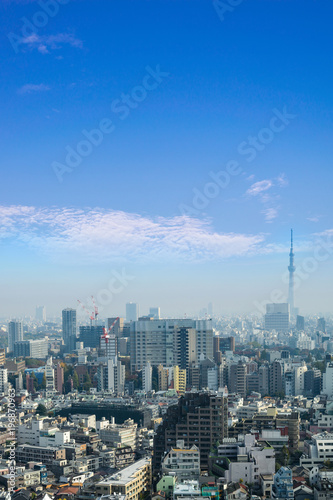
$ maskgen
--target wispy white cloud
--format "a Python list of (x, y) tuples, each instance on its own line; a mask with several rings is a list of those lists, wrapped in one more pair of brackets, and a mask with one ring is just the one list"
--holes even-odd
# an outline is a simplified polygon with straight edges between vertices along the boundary
[(50, 87), (44, 84), (27, 84), (18, 89), (18, 93), (20, 94), (24, 94), (36, 92), (42, 92), (49, 91), (50, 89)]
[(265, 243), (265, 236), (261, 234), (254, 235), (230, 233), (222, 233), (215, 231), (209, 222), (182, 216), (168, 218), (160, 217), (152, 218), (125, 212), (100, 209), (42, 208), (18, 206), (0, 207), (0, 238), (14, 238), (20, 242), (46, 254), (53, 258), (81, 262), (104, 262), (129, 260), (139, 262), (167, 260), (169, 259), (190, 262), (197, 262), (209, 260), (218, 260), (231, 257), (267, 253), (273, 251)]
[(271, 180), (262, 180), (251, 185), (249, 189), (248, 189), (246, 193), (251, 196), (256, 196), (260, 194), (265, 191), (269, 190), (273, 185), (273, 181)]
[(308, 221), (316, 223), (320, 221), (318, 220), (320, 220), (321, 216), (310, 216), (312, 217), (307, 217), (307, 219)]
[(49, 35), (41, 36), (33, 32), (32, 34), (22, 39), (22, 43), (29, 49), (32, 50), (36, 49), (43, 54), (47, 54), (53, 50), (57, 50), (61, 49), (65, 45), (69, 45), (76, 48), (83, 48), (83, 42), (77, 38), (73, 34), (65, 33), (59, 33), (55, 35)]
[[(277, 218), (280, 207), (277, 203), (280, 197), (277, 193), (275, 188), (282, 188), (288, 186), (288, 181), (284, 173), (281, 173), (277, 178), (271, 179), (265, 179), (254, 183), (247, 189), (246, 193), (247, 197), (257, 197), (261, 204), (262, 204), (266, 207), (260, 212), (265, 216), (265, 223), (271, 223)], [(249, 176), (248, 180), (253, 180), (253, 176)]]
[(268, 209), (264, 209), (262, 212), (265, 216), (265, 221), (268, 223), (272, 223), (274, 219), (276, 219), (278, 215), (278, 210), (274, 208), (266, 208)]

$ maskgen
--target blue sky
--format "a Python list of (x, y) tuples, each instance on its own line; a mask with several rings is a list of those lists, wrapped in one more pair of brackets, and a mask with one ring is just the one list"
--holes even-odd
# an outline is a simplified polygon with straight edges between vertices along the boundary
[[(332, 2), (301, 0), (245, 0), (223, 14), (222, 6), (210, 0), (79, 0), (46, 2), (5, 0), (1, 5), (1, 120), (2, 140), (1, 261), (3, 265), (0, 316), (32, 313), (36, 303), (44, 303), (52, 314), (106, 288), (114, 270), (126, 268), (134, 279), (105, 306), (105, 314), (122, 313), (127, 300), (139, 301), (143, 314), (149, 306), (160, 305), (164, 314), (192, 314), (212, 300), (218, 313), (254, 310), (254, 301), (267, 300), (275, 288), (287, 289), (281, 278), (286, 268), (290, 227), (295, 229), (296, 266), (302, 267), (305, 258), (314, 258), (314, 240), (331, 236), (332, 137)], [(329, 274), (332, 270), (331, 254), (302, 280), (295, 300), (303, 312), (331, 312)], [(99, 127), (104, 119), (112, 120), (112, 132), (103, 134), (99, 146), (92, 146), (75, 169), (66, 162), (67, 147), (75, 151), (88, 132)], [(237, 162), (234, 173), (223, 186), (212, 186), (212, 173), (225, 172), (230, 162)], [(130, 97), (126, 113), (119, 113), (119, 103), (126, 95), (138, 96), (137, 101)], [(255, 154), (243, 154), (248, 142), (257, 140)], [(57, 176), (53, 168), (56, 161), (67, 169)], [(288, 118), (275, 122), (271, 129), (272, 119), (282, 114)], [(205, 190), (214, 196), (202, 199)], [(200, 197), (200, 208), (193, 200)]]

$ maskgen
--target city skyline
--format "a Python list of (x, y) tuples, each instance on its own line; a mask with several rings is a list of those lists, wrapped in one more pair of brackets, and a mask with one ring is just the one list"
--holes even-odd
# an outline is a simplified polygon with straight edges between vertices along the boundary
[(220, 314), (262, 312), (261, 303), (274, 301), (276, 289), (282, 301), (288, 301), (287, 260), (290, 227), (295, 229), (295, 303), (301, 314), (331, 313), (331, 286), (327, 278), (333, 270), (333, 255), (330, 187), (333, 177), (330, 165), (331, 141), (328, 132), (332, 121), (328, 111), (332, 105), (329, 20), (333, 12), (333, 6), (326, 1), (315, 5), (309, 1), (242, 2), (223, 15), (216, 2), (204, 0), (172, 2), (90, 2), (86, 0), (58, 5), (52, 15), (37, 2), (7, 1), (1, 4), (4, 22), (1, 28), (3, 55), (2, 113), (3, 145), (2, 199), (0, 208), (2, 277), (0, 317), (32, 314), (37, 304), (44, 303), (50, 316), (58, 314), (65, 307), (76, 307), (77, 300), (104, 294), (105, 317), (121, 312), (128, 301), (138, 302), (144, 311), (158, 302), (167, 316), (193, 315), (212, 301)]

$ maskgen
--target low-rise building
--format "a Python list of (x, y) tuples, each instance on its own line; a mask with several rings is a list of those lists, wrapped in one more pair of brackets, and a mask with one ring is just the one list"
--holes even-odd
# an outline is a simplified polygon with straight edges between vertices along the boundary
[(329, 460), (333, 462), (333, 433), (324, 432), (322, 433), (313, 435), (310, 440), (304, 441), (304, 453), (300, 459), (300, 464), (305, 467), (310, 468), (320, 465)]
[(138, 500), (141, 494), (150, 491), (151, 487), (151, 458), (145, 458), (136, 462), (130, 466), (124, 469), (96, 484), (96, 495), (110, 495), (117, 494), (126, 495), (126, 500)]
[(190, 449), (184, 446), (184, 440), (178, 440), (175, 448), (172, 448), (165, 456), (162, 462), (162, 474), (169, 475), (167, 474), (174, 473), (177, 477), (178, 481), (182, 481), (186, 479), (199, 479), (200, 473), (200, 452), (197, 446), (193, 445)]

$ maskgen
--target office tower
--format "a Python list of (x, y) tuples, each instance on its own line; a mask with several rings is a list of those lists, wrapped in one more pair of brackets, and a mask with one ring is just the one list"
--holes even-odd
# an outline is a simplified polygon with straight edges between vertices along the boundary
[(154, 319), (160, 319), (160, 307), (150, 307), (149, 312), (149, 316)]
[(236, 364), (232, 364), (230, 367), (229, 379), (229, 383), (228, 388), (230, 392), (238, 394), (242, 397), (246, 397), (246, 364), (240, 361)]
[(43, 323), (47, 322), (46, 321), (46, 310), (45, 306), (37, 306), (36, 308), (36, 312), (35, 317), (36, 321)]
[(266, 396), (269, 395), (270, 391), (270, 371), (268, 363), (266, 366), (266, 364), (260, 366), (258, 371), (259, 375), (259, 391), (262, 396)]
[(311, 370), (307, 370), (304, 374), (304, 395), (310, 397), (314, 397), (320, 394), (321, 388), (321, 380), (322, 378), (320, 370), (316, 369), (309, 369)]
[(137, 303), (133, 303), (131, 302), (126, 304), (126, 321), (129, 322), (137, 321), (139, 316), (139, 306)]
[(125, 365), (122, 364), (120, 360), (109, 359), (106, 364), (100, 364), (97, 371), (98, 387), (98, 392), (108, 391), (120, 395), (124, 394), (125, 380)]
[(98, 348), (100, 344), (100, 339), (101, 337), (104, 333), (104, 327), (102, 326), (95, 325), (87, 326), (89, 325), (85, 326), (80, 326), (79, 329), (79, 340), (81, 343), (82, 341), (85, 348), (87, 347), (94, 348)]
[(142, 373), (142, 386), (144, 391), (146, 392), (150, 392), (152, 389), (152, 367), (149, 361), (148, 361), (145, 367), (143, 368)]
[(264, 318), (265, 322), (265, 330), (287, 331), (289, 328), (289, 303), (274, 303), (272, 304), (266, 304), (266, 313)]
[(48, 343), (49, 345), (48, 339), (38, 339), (34, 340), (28, 340), (18, 341), (14, 342), (14, 350), (13, 348), (14, 357), (30, 357), (38, 359), (45, 359), (48, 355)]
[(10, 321), (8, 327), (8, 342), (9, 352), (13, 352), (14, 348), (14, 343), (17, 341), (22, 341), (23, 339), (23, 330), (22, 323), (18, 321)]
[(220, 350), (220, 337), (216, 335), (214, 335), (213, 340), (213, 357), (214, 361), (218, 364), (220, 364), (222, 359), (222, 354)]
[(319, 318), (317, 321), (317, 330), (323, 332), (323, 334), (326, 330), (326, 322), (324, 318)]
[(219, 374), (217, 366), (213, 361), (207, 358), (200, 361), (200, 389), (208, 389), (214, 391), (218, 391), (219, 381)]
[(110, 334), (114, 334), (118, 338), (123, 336), (124, 334), (124, 318), (117, 317), (107, 318), (107, 330), (108, 330)]
[(207, 309), (207, 313), (209, 317), (212, 317), (213, 315), (213, 304), (211, 301), (208, 305)]
[(175, 349), (175, 343), (180, 342), (183, 335), (182, 342), (186, 342), (186, 335), (190, 342), (185, 353), (185, 357), (192, 358), (189, 353), (192, 345), (194, 334), (187, 334), (183, 331), (176, 334), (177, 330), (182, 328), (196, 330), (196, 346), (195, 361), (199, 360), (201, 354), (208, 358), (213, 359), (213, 332), (211, 320), (175, 319), (162, 320), (144, 319), (131, 323), (130, 334), (131, 371), (142, 369), (148, 361), (154, 366), (161, 364), (166, 367), (177, 365), (182, 369), (184, 366), (184, 362), (178, 362), (180, 354), (179, 349)]
[(117, 358), (118, 352), (118, 344), (117, 340), (118, 340), (116, 336), (111, 334), (105, 334), (100, 337), (100, 347), (101, 355), (106, 357), (108, 359), (113, 359)]
[(289, 264), (288, 268), (289, 274), (289, 288), (288, 301), (290, 313), (291, 316), (293, 316), (295, 312), (294, 303), (294, 275), (296, 268), (294, 265), (293, 239), (293, 231), (291, 228), (291, 244), (289, 256)]
[(297, 315), (296, 322), (296, 329), (299, 331), (304, 331), (305, 324), (304, 317), (299, 315)]
[(62, 331), (65, 347), (66, 352), (71, 352), (75, 349), (77, 337), (76, 318), (76, 310), (69, 308), (67, 308), (62, 311)]
[(279, 361), (280, 360), (275, 360), (270, 366), (270, 395), (272, 396), (282, 394), (284, 391), (283, 381), (284, 371), (284, 364)]
[(215, 447), (217, 442), (221, 443), (228, 433), (228, 409), (227, 398), (207, 393), (193, 392), (186, 392), (184, 396), (179, 399), (177, 404), (169, 407), (161, 425), (157, 429), (154, 439), (154, 446), (153, 461), (154, 471), (160, 470), (161, 462), (165, 452), (176, 446), (177, 440), (183, 439), (186, 448), (196, 445), (200, 451), (200, 460), (201, 470), (208, 470), (208, 458), (212, 448)]
[(235, 338), (231, 336), (231, 337), (224, 338), (226, 337), (220, 337), (219, 344), (219, 346), (221, 353), (225, 353), (226, 351), (230, 351), (234, 352), (235, 350)]
[(174, 365), (176, 365), (181, 369), (185, 369), (187, 373), (187, 377), (189, 381), (190, 375), (190, 370), (191, 366), (197, 362), (197, 332), (194, 328), (181, 327), (174, 330)]

